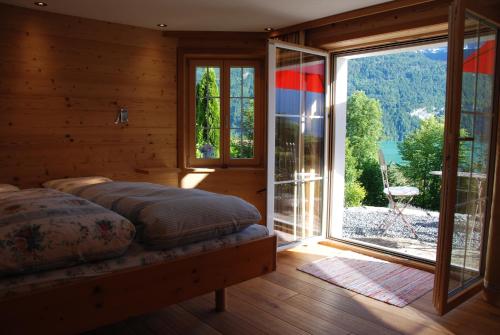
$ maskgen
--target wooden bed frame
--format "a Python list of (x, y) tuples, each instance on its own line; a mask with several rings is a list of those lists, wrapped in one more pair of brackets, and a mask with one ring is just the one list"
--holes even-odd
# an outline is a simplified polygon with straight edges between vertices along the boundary
[(185, 257), (171, 261), (137, 268), (127, 269), (98, 277), (84, 278), (62, 285), (21, 295), (0, 301), (0, 329), (2, 334), (29, 334), (42, 333), (59, 334), (78, 333), (123, 320), (129, 317), (147, 313), (215, 290), (216, 311), (225, 311), (225, 288), (276, 270), (276, 236), (270, 236), (238, 245)]

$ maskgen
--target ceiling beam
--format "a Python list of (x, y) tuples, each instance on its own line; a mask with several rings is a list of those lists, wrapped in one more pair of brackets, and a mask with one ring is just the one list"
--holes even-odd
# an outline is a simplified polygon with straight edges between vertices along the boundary
[[(449, 1), (433, 1), (413, 6), (379, 13), (346, 21), (335, 23), (306, 31), (306, 37), (307, 45), (328, 50), (332, 50), (348, 41), (354, 42), (359, 39), (363, 40), (363, 44), (368, 42), (365, 38), (372, 38), (379, 41), (387, 34), (388, 39), (398, 39), (405, 36), (409, 31), (426, 27), (432, 28), (431, 30), (427, 29), (426, 35), (438, 34), (443, 35), (443, 31), (447, 28)], [(402, 32), (398, 38), (395, 34), (397, 32)]]
[(345, 21), (364, 17), (385, 12), (427, 3), (441, 1), (439, 0), (395, 0), (362, 8), (317, 19), (294, 25), (276, 30), (270, 33), (270, 37), (273, 38), (290, 33), (295, 32), (314, 29), (333, 24)]

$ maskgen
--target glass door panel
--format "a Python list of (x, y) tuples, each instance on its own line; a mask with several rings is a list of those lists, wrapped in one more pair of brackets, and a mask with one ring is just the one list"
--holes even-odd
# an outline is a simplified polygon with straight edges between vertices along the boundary
[(279, 246), (322, 234), (324, 181), (326, 76), (327, 55), (322, 52), (316, 54), (299, 47), (282, 46), (277, 42), (271, 42), (270, 47), (270, 71), (269, 113), (268, 178), (268, 225), (278, 236)]
[(455, 1), (450, 19), (450, 44), (449, 53), (448, 88), (446, 116), (448, 120), (445, 131), (447, 135), (445, 151), (444, 175), (442, 207), (443, 214), (440, 225), (434, 297), (434, 304), (441, 314), (446, 313), (473, 294), (483, 276), (484, 268), (485, 233), (487, 229), (488, 210), (491, 197), (489, 184), (491, 180), (490, 166), (494, 163), (494, 157), (489, 154), (493, 151), (492, 130), (497, 116), (494, 107), (494, 91), (496, 51), (498, 27), (468, 11), (464, 1)]
[(452, 295), (458, 292), (470, 282), (481, 276), (482, 234), (484, 229), (487, 199), (489, 158), (491, 147), (491, 135), (493, 111), (493, 66), (495, 58), (495, 50), (496, 30), (484, 24), (479, 19), (466, 15), (464, 41), (464, 61), (462, 77), (461, 112), (460, 119), (458, 163), (456, 179), (457, 183), (456, 191), (457, 195), (453, 234), (452, 253), (448, 293)]

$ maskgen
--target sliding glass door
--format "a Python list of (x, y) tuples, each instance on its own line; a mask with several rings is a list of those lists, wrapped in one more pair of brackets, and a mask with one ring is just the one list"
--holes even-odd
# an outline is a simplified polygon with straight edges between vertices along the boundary
[(326, 126), (325, 107), (327, 88), (327, 53), (317, 52), (283, 43), (271, 41), (269, 48), (269, 97), (268, 140), (268, 213), (267, 217), (268, 227), (277, 234), (279, 246), (316, 236), (323, 234), (325, 169), (325, 134)]

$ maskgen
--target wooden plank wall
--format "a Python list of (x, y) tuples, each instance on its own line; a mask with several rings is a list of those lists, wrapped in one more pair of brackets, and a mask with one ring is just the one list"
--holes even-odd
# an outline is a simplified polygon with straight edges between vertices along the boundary
[[(140, 167), (177, 167), (176, 126), (176, 57), (177, 39), (165, 37), (158, 31), (49, 13), (0, 4), (0, 183), (11, 183), (23, 187), (37, 186), (45, 180), (70, 176), (102, 175), (117, 179), (136, 180), (148, 180), (170, 183), (177, 179), (175, 173), (156, 174), (152, 177), (135, 173), (134, 169)], [(119, 106), (128, 106), (130, 122), (129, 126), (116, 126), (114, 122)]]
[[(168, 35), (158, 31), (38, 11), (0, 4), (0, 183), (9, 183), (24, 187), (36, 187), (42, 182), (50, 179), (76, 176), (101, 175), (120, 180), (147, 181), (168, 184), (178, 184), (177, 169), (146, 174), (134, 172), (136, 168), (183, 167), (178, 161), (177, 116), (177, 47), (194, 48), (223, 53), (229, 50), (258, 52), (265, 59), (265, 39), (259, 34), (248, 34), (249, 38), (242, 38), (239, 33), (209, 34), (190, 33)], [(264, 168), (253, 170), (219, 170), (208, 173), (192, 173), (182, 170), (180, 177), (182, 186), (199, 188), (215, 192), (237, 195), (254, 204), (264, 216), (266, 175)], [(129, 126), (118, 126), (113, 123), (120, 105), (128, 107), (130, 122)]]

